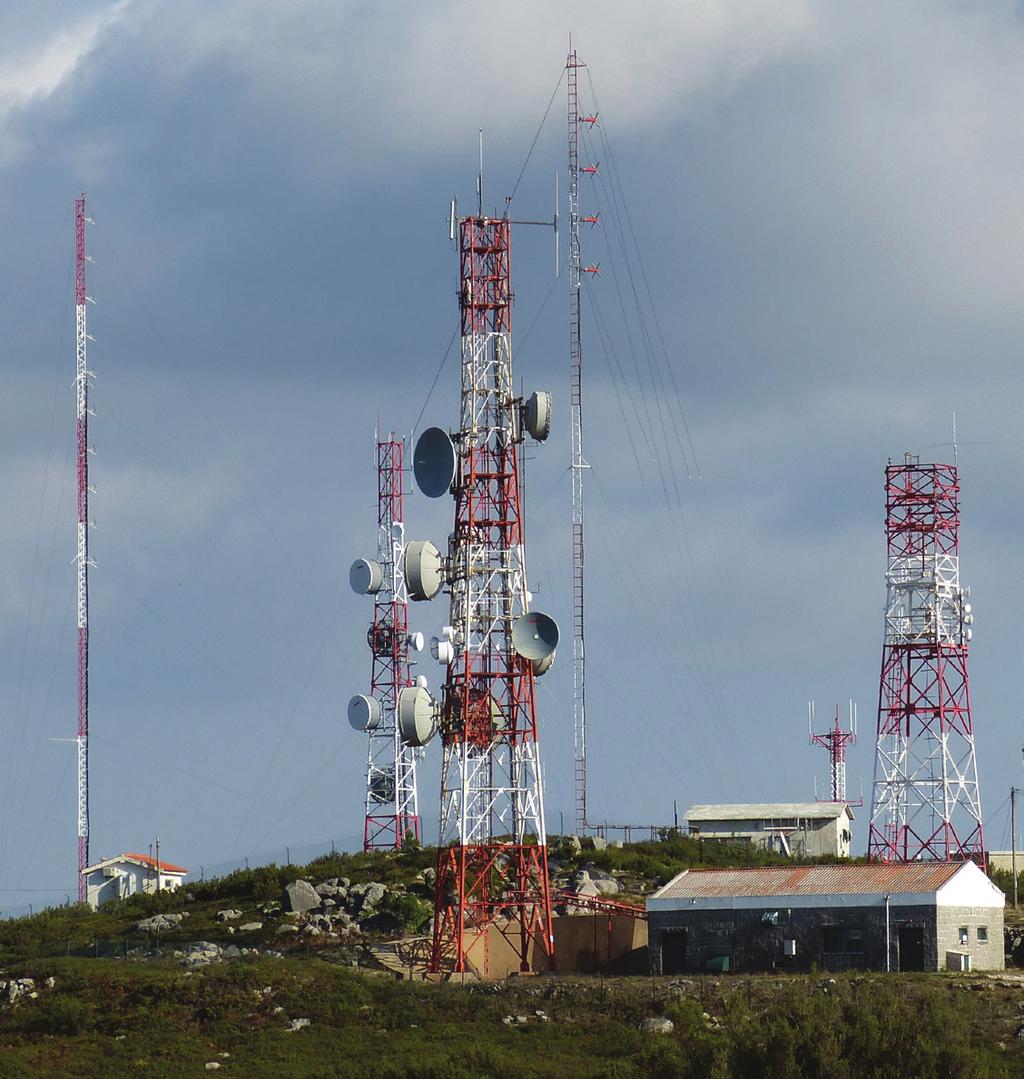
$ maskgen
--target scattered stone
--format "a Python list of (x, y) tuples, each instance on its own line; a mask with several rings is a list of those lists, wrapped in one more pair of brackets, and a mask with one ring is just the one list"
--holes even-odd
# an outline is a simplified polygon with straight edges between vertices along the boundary
[(284, 923), (278, 926), (276, 930), (276, 935), (296, 935), (300, 932), (299, 927), (293, 924)]
[(204, 1067), (206, 1071), (212, 1071), (221, 1069), (221, 1064), (216, 1061), (211, 1061), (205, 1063)]
[(224, 948), (221, 953), (221, 957), (227, 959), (240, 958), (242, 954), (241, 950), (236, 945), (231, 945)]
[(670, 1019), (663, 1017), (650, 1017), (642, 1020), (639, 1025), (639, 1030), (647, 1032), (661, 1034), (669, 1034), (673, 1032), (674, 1028), (674, 1024)]
[(143, 932), (162, 932), (178, 928), (184, 916), (181, 912), (172, 914), (159, 914), (141, 920), (133, 925), (135, 930)]
[(309, 882), (299, 879), (286, 886), (284, 902), (288, 910), (292, 912), (302, 913), (319, 907), (320, 897)]
[(238, 928), (239, 932), (253, 932), (262, 930), (263, 926), (263, 922), (251, 922), (239, 926)]
[(295, 1018), (288, 1023), (286, 1030), (290, 1032), (294, 1032), (310, 1026), (311, 1022), (310, 1018)]
[(580, 837), (574, 834), (565, 837), (568, 846), (574, 853), (578, 853), (582, 851), (582, 843)]
[(226, 909), (217, 912), (216, 917), (218, 921), (223, 922), (231, 921), (239, 919), (243, 916), (243, 912), (235, 909)]
[(46, 988), (51, 989), (55, 988), (56, 982), (55, 978), (51, 976), (45, 980), (44, 984)]
[(830, 992), (831, 988), (835, 986), (836, 982), (835, 978), (827, 978), (819, 981), (814, 985), (816, 989), (826, 994)]
[(284, 1010), (283, 1006), (275, 1006), (272, 1010), (272, 1015), (277, 1015), (282, 1014)]

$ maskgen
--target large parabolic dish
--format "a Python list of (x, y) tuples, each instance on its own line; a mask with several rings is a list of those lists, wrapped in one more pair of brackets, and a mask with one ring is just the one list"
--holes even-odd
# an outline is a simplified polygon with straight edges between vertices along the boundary
[(454, 445), (447, 432), (437, 427), (432, 427), (425, 430), (418, 439), (413, 453), (413, 468), (415, 480), (422, 493), (431, 498), (441, 497), (449, 491), (455, 476), (457, 457)]
[(416, 747), (425, 746), (433, 737), (436, 732), (435, 704), (428, 690), (417, 686), (404, 688), (399, 692), (398, 705), (399, 732), (402, 740), (406, 745)]
[(541, 612), (529, 612), (516, 620), (512, 629), (512, 644), (517, 654), (531, 662), (535, 674), (543, 674), (551, 665), (559, 638), (559, 629), (554, 619)]
[(411, 541), (406, 546), (404, 573), (410, 600), (419, 601), (432, 599), (439, 591), (443, 582), (441, 556), (436, 546), (429, 541)]

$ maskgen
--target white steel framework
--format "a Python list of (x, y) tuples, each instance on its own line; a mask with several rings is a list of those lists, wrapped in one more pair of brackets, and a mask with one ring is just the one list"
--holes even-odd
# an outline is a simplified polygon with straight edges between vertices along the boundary
[(909, 454), (901, 464), (890, 464), (886, 471), (888, 559), (885, 628), (868, 856), (883, 861), (972, 858), (986, 864), (967, 667), (973, 612), (959, 577), (959, 485), (956, 465), (922, 464)]
[(381, 707), (381, 722), (368, 731), (368, 745), (365, 802), (364, 850), (400, 849), (407, 838), (421, 840), (416, 779), (416, 749), (401, 741), (397, 714), (399, 691), (412, 684), (408, 623), (408, 599), (403, 571), (405, 548), (403, 475), (404, 442), (392, 437), (376, 439), (378, 484), (378, 534), (377, 561), (381, 569), (382, 584), (375, 595), (374, 622), (367, 636), (372, 655), (371, 692)]

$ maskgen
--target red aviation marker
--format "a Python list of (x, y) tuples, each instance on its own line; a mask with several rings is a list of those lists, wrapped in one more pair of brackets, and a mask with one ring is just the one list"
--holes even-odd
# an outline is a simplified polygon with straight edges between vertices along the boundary
[(909, 453), (902, 464), (889, 464), (886, 470), (887, 597), (877, 733), (876, 758), (868, 852), (871, 861), (974, 860), (984, 869), (986, 860), (969, 693), (967, 663), (973, 613), (959, 575), (959, 485), (956, 465), (923, 464)]

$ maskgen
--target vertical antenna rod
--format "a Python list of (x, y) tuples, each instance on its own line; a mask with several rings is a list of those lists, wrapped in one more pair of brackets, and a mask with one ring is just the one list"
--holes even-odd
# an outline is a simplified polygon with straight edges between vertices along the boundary
[(567, 57), (568, 119), (569, 277), (571, 460), (572, 589), (573, 593), (573, 718), (575, 829), (577, 834), (584, 835), (587, 827), (586, 713), (584, 590), (584, 474), (582, 396), (581, 301), (581, 282), (582, 270), (578, 182), (579, 172), (579, 120), (577, 70), (585, 65), (578, 61), (570, 40), (570, 50)]
[(89, 491), (88, 468), (88, 396), (90, 373), (87, 366), (86, 289), (86, 255), (85, 232), (87, 222), (85, 193), (75, 200), (76, 278), (76, 431), (77, 453), (77, 538), (76, 542), (78, 643), (77, 650), (77, 881), (79, 902), (86, 902), (86, 881), (83, 871), (89, 863), (89, 792), (88, 773), (89, 697), (88, 674), (89, 650), (88, 601), (88, 571), (91, 564), (88, 551), (88, 499)]
[(809, 716), (811, 727), (809, 734), (809, 743), (824, 748), (828, 752), (830, 765), (830, 802), (853, 804), (848, 802), (846, 792), (846, 756), (847, 748), (856, 742), (853, 716), (854, 708), (851, 700), (850, 711), (850, 727), (847, 731), (840, 727), (838, 704), (836, 707), (833, 727), (823, 734), (813, 733), (814, 709), (813, 701), (809, 703)]

